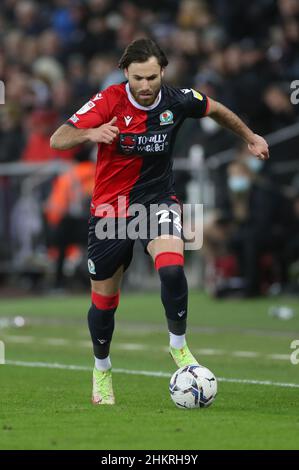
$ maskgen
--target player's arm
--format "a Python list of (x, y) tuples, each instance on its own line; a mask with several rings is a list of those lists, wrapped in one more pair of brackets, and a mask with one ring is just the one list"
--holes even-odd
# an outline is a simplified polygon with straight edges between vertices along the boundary
[(220, 103), (210, 98), (209, 99), (209, 107), (208, 111), (206, 115), (209, 116), (222, 126), (232, 131), (241, 137), (248, 145), (249, 151), (260, 159), (265, 160), (269, 159), (269, 151), (267, 142), (264, 138), (252, 132), (250, 128), (233, 112), (229, 109)]
[(68, 124), (64, 124), (58, 128), (50, 138), (50, 144), (51, 148), (59, 150), (65, 150), (87, 142), (98, 143), (112, 144), (114, 140), (117, 136), (119, 132), (118, 127), (114, 125), (117, 119), (115, 116), (110, 122), (103, 124), (99, 127), (84, 129), (79, 129), (73, 126)]

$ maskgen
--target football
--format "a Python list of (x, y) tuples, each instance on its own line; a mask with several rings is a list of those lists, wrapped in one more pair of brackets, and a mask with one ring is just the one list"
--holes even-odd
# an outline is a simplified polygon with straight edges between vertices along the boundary
[(210, 406), (213, 402), (217, 393), (217, 381), (215, 376), (208, 368), (197, 365), (188, 365), (190, 366), (185, 366), (177, 370), (173, 375), (170, 381), (169, 389), (171, 398), (177, 407), (185, 409), (196, 408), (201, 408)]

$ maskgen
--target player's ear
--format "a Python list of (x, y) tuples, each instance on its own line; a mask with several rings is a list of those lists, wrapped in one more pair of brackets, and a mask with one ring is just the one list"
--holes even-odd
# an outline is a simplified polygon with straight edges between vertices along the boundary
[(124, 70), (124, 74), (127, 79), (128, 79), (128, 70), (126, 67)]
[(163, 66), (161, 69), (161, 77), (163, 78), (164, 77), (165, 69)]

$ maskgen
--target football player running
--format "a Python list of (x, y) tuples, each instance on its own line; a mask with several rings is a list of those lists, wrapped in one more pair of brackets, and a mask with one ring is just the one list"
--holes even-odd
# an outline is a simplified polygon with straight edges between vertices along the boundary
[[(135, 218), (130, 209), (134, 203), (142, 204), (150, 221), (157, 224), (159, 231), (153, 236), (151, 232), (140, 238), (146, 254), (151, 256), (161, 282), (161, 300), (165, 310), (170, 340), (169, 351), (178, 368), (191, 364), (199, 364), (187, 347), (186, 339), (188, 288), (184, 270), (184, 240), (181, 224), (181, 206), (176, 194), (173, 180), (171, 154), (177, 132), (186, 118), (202, 118), (208, 116), (224, 127), (234, 132), (248, 144), (249, 151), (259, 159), (265, 160), (269, 158), (268, 146), (264, 138), (254, 133), (236, 114), (220, 103), (196, 90), (169, 86), (163, 83), (164, 70), (169, 62), (160, 47), (151, 39), (139, 39), (128, 45), (118, 65), (124, 72), (127, 81), (110, 87), (98, 93), (51, 136), (51, 147), (55, 149), (68, 149), (87, 142), (98, 144), (97, 168), (89, 224), (88, 255), (88, 265), (91, 281), (91, 306), (88, 313), (88, 322), (95, 360), (93, 376), (92, 402), (99, 405), (116, 403), (112, 386), (112, 368), (109, 354), (114, 328), (114, 316), (119, 303), (120, 289), (123, 274), (130, 264), (135, 240), (116, 231), (104, 238), (98, 229), (104, 219), (125, 220), (126, 227)], [(164, 210), (151, 214), (150, 207), (154, 204), (163, 204)], [(119, 200), (120, 196), (123, 203), (120, 208)], [(167, 233), (161, 229), (167, 226)]]

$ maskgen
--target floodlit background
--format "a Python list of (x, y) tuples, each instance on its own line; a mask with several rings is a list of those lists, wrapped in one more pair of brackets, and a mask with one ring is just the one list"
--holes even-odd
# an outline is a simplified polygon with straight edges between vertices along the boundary
[[(290, 0), (35, 0), (0, 0), (0, 104), (4, 85), (5, 103), (0, 106), (0, 353), (5, 353), (6, 365), (0, 365), (0, 449), (298, 449), (298, 410), (299, 314), (298, 310), (299, 248), (299, 0)], [(139, 243), (135, 244), (134, 259), (124, 278), (120, 305), (116, 315), (116, 331), (111, 351), (117, 405), (110, 410), (90, 406), (92, 351), (85, 317), (90, 303), (86, 253), (88, 207), (93, 184), (96, 149), (89, 146), (61, 152), (49, 148), (49, 136), (96, 92), (125, 79), (116, 66), (126, 46), (134, 39), (143, 37), (155, 38), (169, 57), (165, 80), (173, 86), (198, 89), (226, 105), (243, 118), (255, 132), (268, 138), (271, 160), (263, 164), (252, 158), (240, 140), (208, 118), (186, 121), (178, 137), (173, 159), (177, 191), (182, 202), (204, 204), (204, 241), (202, 250), (186, 252), (186, 272), (190, 288), (188, 344), (200, 362), (210, 368), (219, 379), (219, 396), (209, 410), (187, 413), (174, 408), (168, 393), (168, 381), (175, 369), (167, 352), (168, 339), (157, 274)]]

